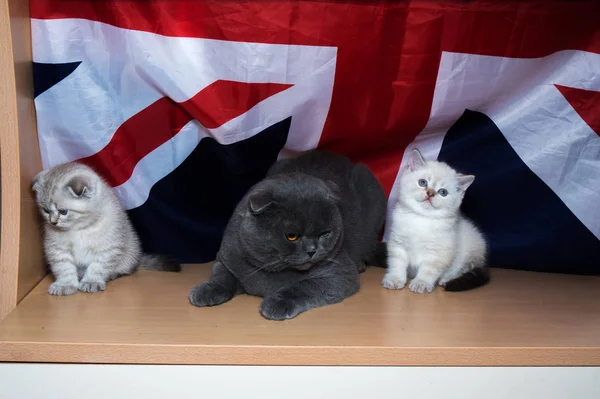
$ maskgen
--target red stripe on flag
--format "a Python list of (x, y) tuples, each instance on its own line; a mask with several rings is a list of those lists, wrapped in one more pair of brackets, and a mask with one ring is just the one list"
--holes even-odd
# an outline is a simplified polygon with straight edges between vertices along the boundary
[(216, 128), (246, 112), (263, 100), (287, 89), (294, 85), (289, 84), (269, 83), (248, 83), (224, 80), (217, 80), (189, 100), (180, 105), (186, 110), (205, 127), (209, 129)]
[(580, 116), (590, 127), (594, 132), (600, 136), (600, 92), (568, 87), (554, 84), (556, 87)]
[(182, 103), (177, 103), (166, 97), (161, 98), (124, 122), (117, 130), (108, 144), (96, 154), (79, 160), (81, 162), (91, 166), (113, 186), (121, 185), (130, 178), (137, 163), (152, 151), (172, 138), (191, 120), (196, 119), (205, 127), (211, 129), (216, 128), (246, 112), (261, 101), (290, 87), (288, 84), (266, 83), (247, 83), (222, 80), (217, 80), (190, 99)]

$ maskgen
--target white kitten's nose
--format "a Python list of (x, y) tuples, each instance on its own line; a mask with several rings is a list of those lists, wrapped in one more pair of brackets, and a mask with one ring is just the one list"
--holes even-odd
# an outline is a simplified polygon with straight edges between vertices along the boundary
[(435, 196), (436, 192), (432, 189), (428, 188), (426, 192), (428, 196), (428, 197), (432, 197)]

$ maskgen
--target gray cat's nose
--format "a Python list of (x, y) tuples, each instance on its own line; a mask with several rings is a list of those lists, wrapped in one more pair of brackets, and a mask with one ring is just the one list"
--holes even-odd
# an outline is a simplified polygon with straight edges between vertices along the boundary
[(58, 221), (59, 220), (50, 220), (50, 223), (53, 225), (57, 225)]
[(317, 251), (307, 251), (306, 253), (312, 258), (316, 252)]

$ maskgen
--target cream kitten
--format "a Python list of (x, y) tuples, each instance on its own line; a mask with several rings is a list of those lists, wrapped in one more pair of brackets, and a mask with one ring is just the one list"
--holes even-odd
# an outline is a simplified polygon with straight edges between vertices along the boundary
[(38, 174), (34, 179), (32, 188), (36, 193), (37, 204), (46, 222), (44, 226), (44, 248), (46, 259), (56, 280), (48, 289), (50, 295), (71, 295), (78, 291), (89, 292), (103, 291), (107, 282), (120, 276), (133, 273), (137, 268), (147, 270), (179, 271), (179, 265), (158, 256), (143, 255), (139, 239), (119, 201), (110, 186), (106, 183), (90, 168), (81, 164), (73, 162), (59, 165)]
[(486, 284), (489, 280), (489, 272), (486, 266), (487, 245), (482, 233), (467, 219), (461, 213), (459, 209), (466, 190), (473, 182), (476, 176), (459, 174), (444, 162), (430, 161), (426, 162), (416, 148), (411, 152), (407, 167), (400, 176), (400, 187), (398, 201), (392, 215), (392, 223), (388, 244), (388, 267), (382, 283), (383, 287), (390, 289), (401, 289), (406, 285), (408, 274), (413, 279), (409, 285), (410, 290), (417, 293), (432, 292), (436, 283), (442, 286), (448, 291), (462, 291)]

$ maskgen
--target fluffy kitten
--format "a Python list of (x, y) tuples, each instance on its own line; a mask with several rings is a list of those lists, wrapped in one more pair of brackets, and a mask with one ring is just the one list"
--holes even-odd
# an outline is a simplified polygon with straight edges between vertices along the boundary
[(410, 290), (417, 293), (431, 292), (437, 284), (444, 286), (447, 291), (462, 291), (486, 284), (489, 280), (489, 272), (486, 266), (486, 242), (482, 234), (475, 225), (463, 216), (459, 209), (466, 190), (473, 182), (476, 176), (459, 174), (445, 163), (434, 161), (425, 161), (419, 151), (416, 149), (411, 152), (408, 165), (400, 177), (400, 186), (398, 202), (393, 212), (391, 230), (388, 242), (388, 269), (381, 285), (389, 289), (402, 289), (406, 283), (408, 274), (413, 279), (409, 286)]
[(359, 288), (359, 273), (364, 270), (365, 262), (372, 264), (381, 258), (377, 253), (386, 249), (376, 243), (385, 218), (386, 197), (377, 179), (364, 165), (354, 165), (345, 157), (327, 152), (313, 151), (294, 159), (278, 161), (270, 170), (267, 177), (253, 187), (239, 203), (227, 226), (210, 280), (195, 287), (189, 297), (192, 304), (198, 306), (212, 306), (224, 303), (241, 293), (264, 297), (260, 307), (261, 314), (267, 319), (280, 320), (292, 318), (309, 309), (339, 302), (357, 292)]
[(35, 192), (39, 209), (46, 222), (44, 226), (44, 248), (46, 259), (56, 280), (48, 289), (50, 295), (71, 295), (78, 291), (89, 292), (103, 291), (107, 282), (120, 276), (133, 273), (137, 268), (147, 270), (179, 271), (179, 265), (158, 256), (143, 255), (138, 237), (112, 189), (90, 168), (81, 164), (73, 162), (55, 166), (38, 174), (34, 179), (32, 188)]

